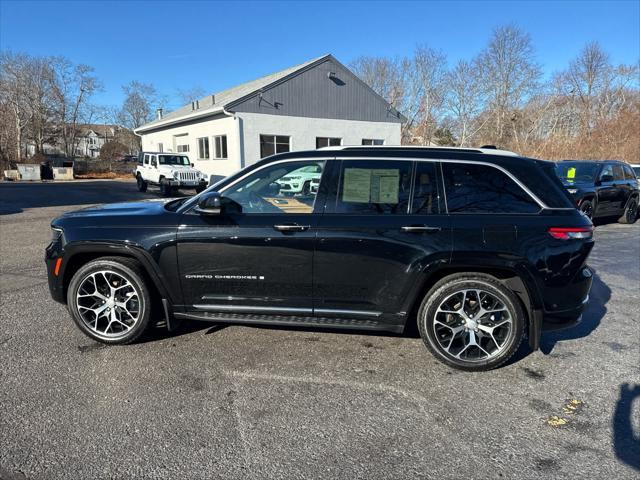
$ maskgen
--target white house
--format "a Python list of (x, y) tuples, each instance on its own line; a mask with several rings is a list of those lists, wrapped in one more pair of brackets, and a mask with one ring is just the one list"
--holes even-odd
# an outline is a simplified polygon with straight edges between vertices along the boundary
[(226, 176), (271, 154), (290, 151), (313, 149), (327, 145), (400, 144), (403, 116), (330, 54), (316, 59), (208, 96), (169, 113), (158, 110), (156, 120), (136, 129), (135, 133), (141, 136), (143, 151), (186, 152), (197, 168), (210, 175)]

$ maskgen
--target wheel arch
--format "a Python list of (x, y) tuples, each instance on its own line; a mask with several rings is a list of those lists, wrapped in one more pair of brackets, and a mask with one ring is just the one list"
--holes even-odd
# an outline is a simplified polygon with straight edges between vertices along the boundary
[(477, 273), (489, 275), (495, 278), (516, 294), (527, 317), (526, 321), (530, 347), (534, 350), (539, 349), (539, 342), (542, 325), (542, 301), (537, 292), (533, 279), (526, 270), (520, 270), (510, 265), (496, 266), (470, 265), (449, 265), (436, 270), (426, 277), (412, 300), (408, 318), (411, 323), (416, 323), (418, 310), (425, 296), (437, 282), (453, 274), (466, 273), (472, 274)]
[(152, 261), (145, 252), (137, 248), (124, 245), (118, 245), (102, 243), (98, 244), (90, 243), (73, 246), (67, 249), (68, 252), (65, 256), (64, 266), (61, 272), (63, 293), (63, 298), (66, 298), (68, 287), (74, 274), (84, 265), (93, 260), (104, 257), (119, 257), (132, 259), (137, 261), (141, 267), (143, 272), (146, 276), (153, 293), (155, 293), (161, 298), (171, 299), (171, 298), (160, 273)]

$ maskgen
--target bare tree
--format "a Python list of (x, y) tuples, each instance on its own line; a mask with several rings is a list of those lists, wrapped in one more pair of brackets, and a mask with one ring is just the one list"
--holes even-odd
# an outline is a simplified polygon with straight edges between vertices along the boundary
[(441, 52), (425, 46), (420, 46), (416, 50), (409, 66), (407, 96), (406, 103), (411, 106), (408, 111), (408, 128), (413, 129), (418, 143), (428, 145), (434, 141), (436, 130), (442, 114), (446, 89), (446, 81), (447, 63), (446, 56)]
[(192, 86), (194, 87), (183, 89), (177, 89), (177, 97), (179, 100), (181, 106), (190, 104), (193, 101), (201, 99), (207, 95), (205, 91), (202, 87), (198, 86)]
[(120, 121), (123, 125), (132, 130), (137, 128), (153, 120), (154, 110), (154, 106), (159, 104), (159, 97), (154, 85), (133, 81), (122, 87), (125, 97), (119, 116)]
[(513, 131), (507, 131), (507, 127), (513, 113), (524, 105), (529, 97), (538, 91), (541, 69), (535, 58), (534, 50), (529, 35), (512, 24), (494, 29), (488, 45), (480, 55), (478, 64), (483, 89), (493, 121), (494, 128), (491, 134), (492, 143), (506, 144)]
[(481, 86), (476, 75), (478, 68), (477, 63), (461, 60), (448, 73), (446, 79), (447, 92), (446, 97), (446, 108), (452, 119), (454, 132), (459, 146), (467, 146), (477, 132), (483, 125), (473, 126), (483, 105), (481, 91)]
[(74, 157), (79, 133), (79, 125), (89, 121), (91, 112), (89, 100), (93, 94), (101, 88), (100, 83), (93, 74), (93, 68), (84, 64), (75, 65), (64, 57), (54, 57), (52, 61), (52, 90), (56, 107), (56, 118), (60, 137), (64, 152), (67, 157)]
[(23, 156), (23, 146), (27, 129), (33, 119), (33, 111), (28, 101), (28, 91), (30, 87), (31, 79), (29, 75), (29, 64), (31, 59), (27, 55), (4, 52), (0, 56), (0, 100), (7, 111), (11, 113), (13, 139), (13, 153), (8, 156), (18, 162)]

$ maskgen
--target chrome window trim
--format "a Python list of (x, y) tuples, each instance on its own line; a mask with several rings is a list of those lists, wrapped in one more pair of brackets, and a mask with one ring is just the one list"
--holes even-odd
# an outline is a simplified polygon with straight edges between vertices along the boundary
[[(247, 177), (265, 168), (282, 163), (287, 163), (305, 161), (314, 162), (312, 161), (371, 160), (402, 161), (409, 161), (413, 162), (417, 161), (426, 162), (452, 163), (476, 165), (483, 165), (494, 168), (505, 174), (521, 188), (544, 210), (574, 210), (570, 207), (551, 208), (547, 205), (539, 198), (525, 185), (506, 169), (493, 163), (485, 161), (475, 161), (437, 158), (425, 158), (405, 156), (401, 157), (390, 157), (368, 156), (346, 157), (338, 155), (334, 156), (308, 157), (303, 157), (284, 159), (268, 163), (243, 175), (228, 185), (218, 192), (222, 193)], [(445, 204), (446, 206), (446, 192), (443, 192)], [(441, 178), (443, 178), (441, 170)]]

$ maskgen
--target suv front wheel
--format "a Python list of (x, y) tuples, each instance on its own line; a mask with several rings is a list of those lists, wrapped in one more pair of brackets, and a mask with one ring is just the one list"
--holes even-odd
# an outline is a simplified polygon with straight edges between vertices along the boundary
[(151, 307), (151, 299), (149, 290), (144, 281), (144, 274), (136, 261), (126, 258), (104, 257), (92, 261), (84, 265), (75, 273), (70, 282), (67, 293), (67, 305), (75, 322), (83, 333), (95, 340), (110, 344), (125, 344), (133, 342), (141, 336), (149, 322)]
[(146, 181), (145, 182), (140, 174), (139, 173), (136, 177), (137, 187), (140, 192), (146, 192), (147, 188), (148, 185)]
[(488, 370), (502, 365), (515, 353), (521, 342), (524, 333), (525, 315), (515, 294), (495, 278), (484, 274), (454, 274), (441, 280), (426, 294), (418, 313), (418, 325), (421, 336), (428, 349), (441, 361), (455, 368), (471, 371)]

